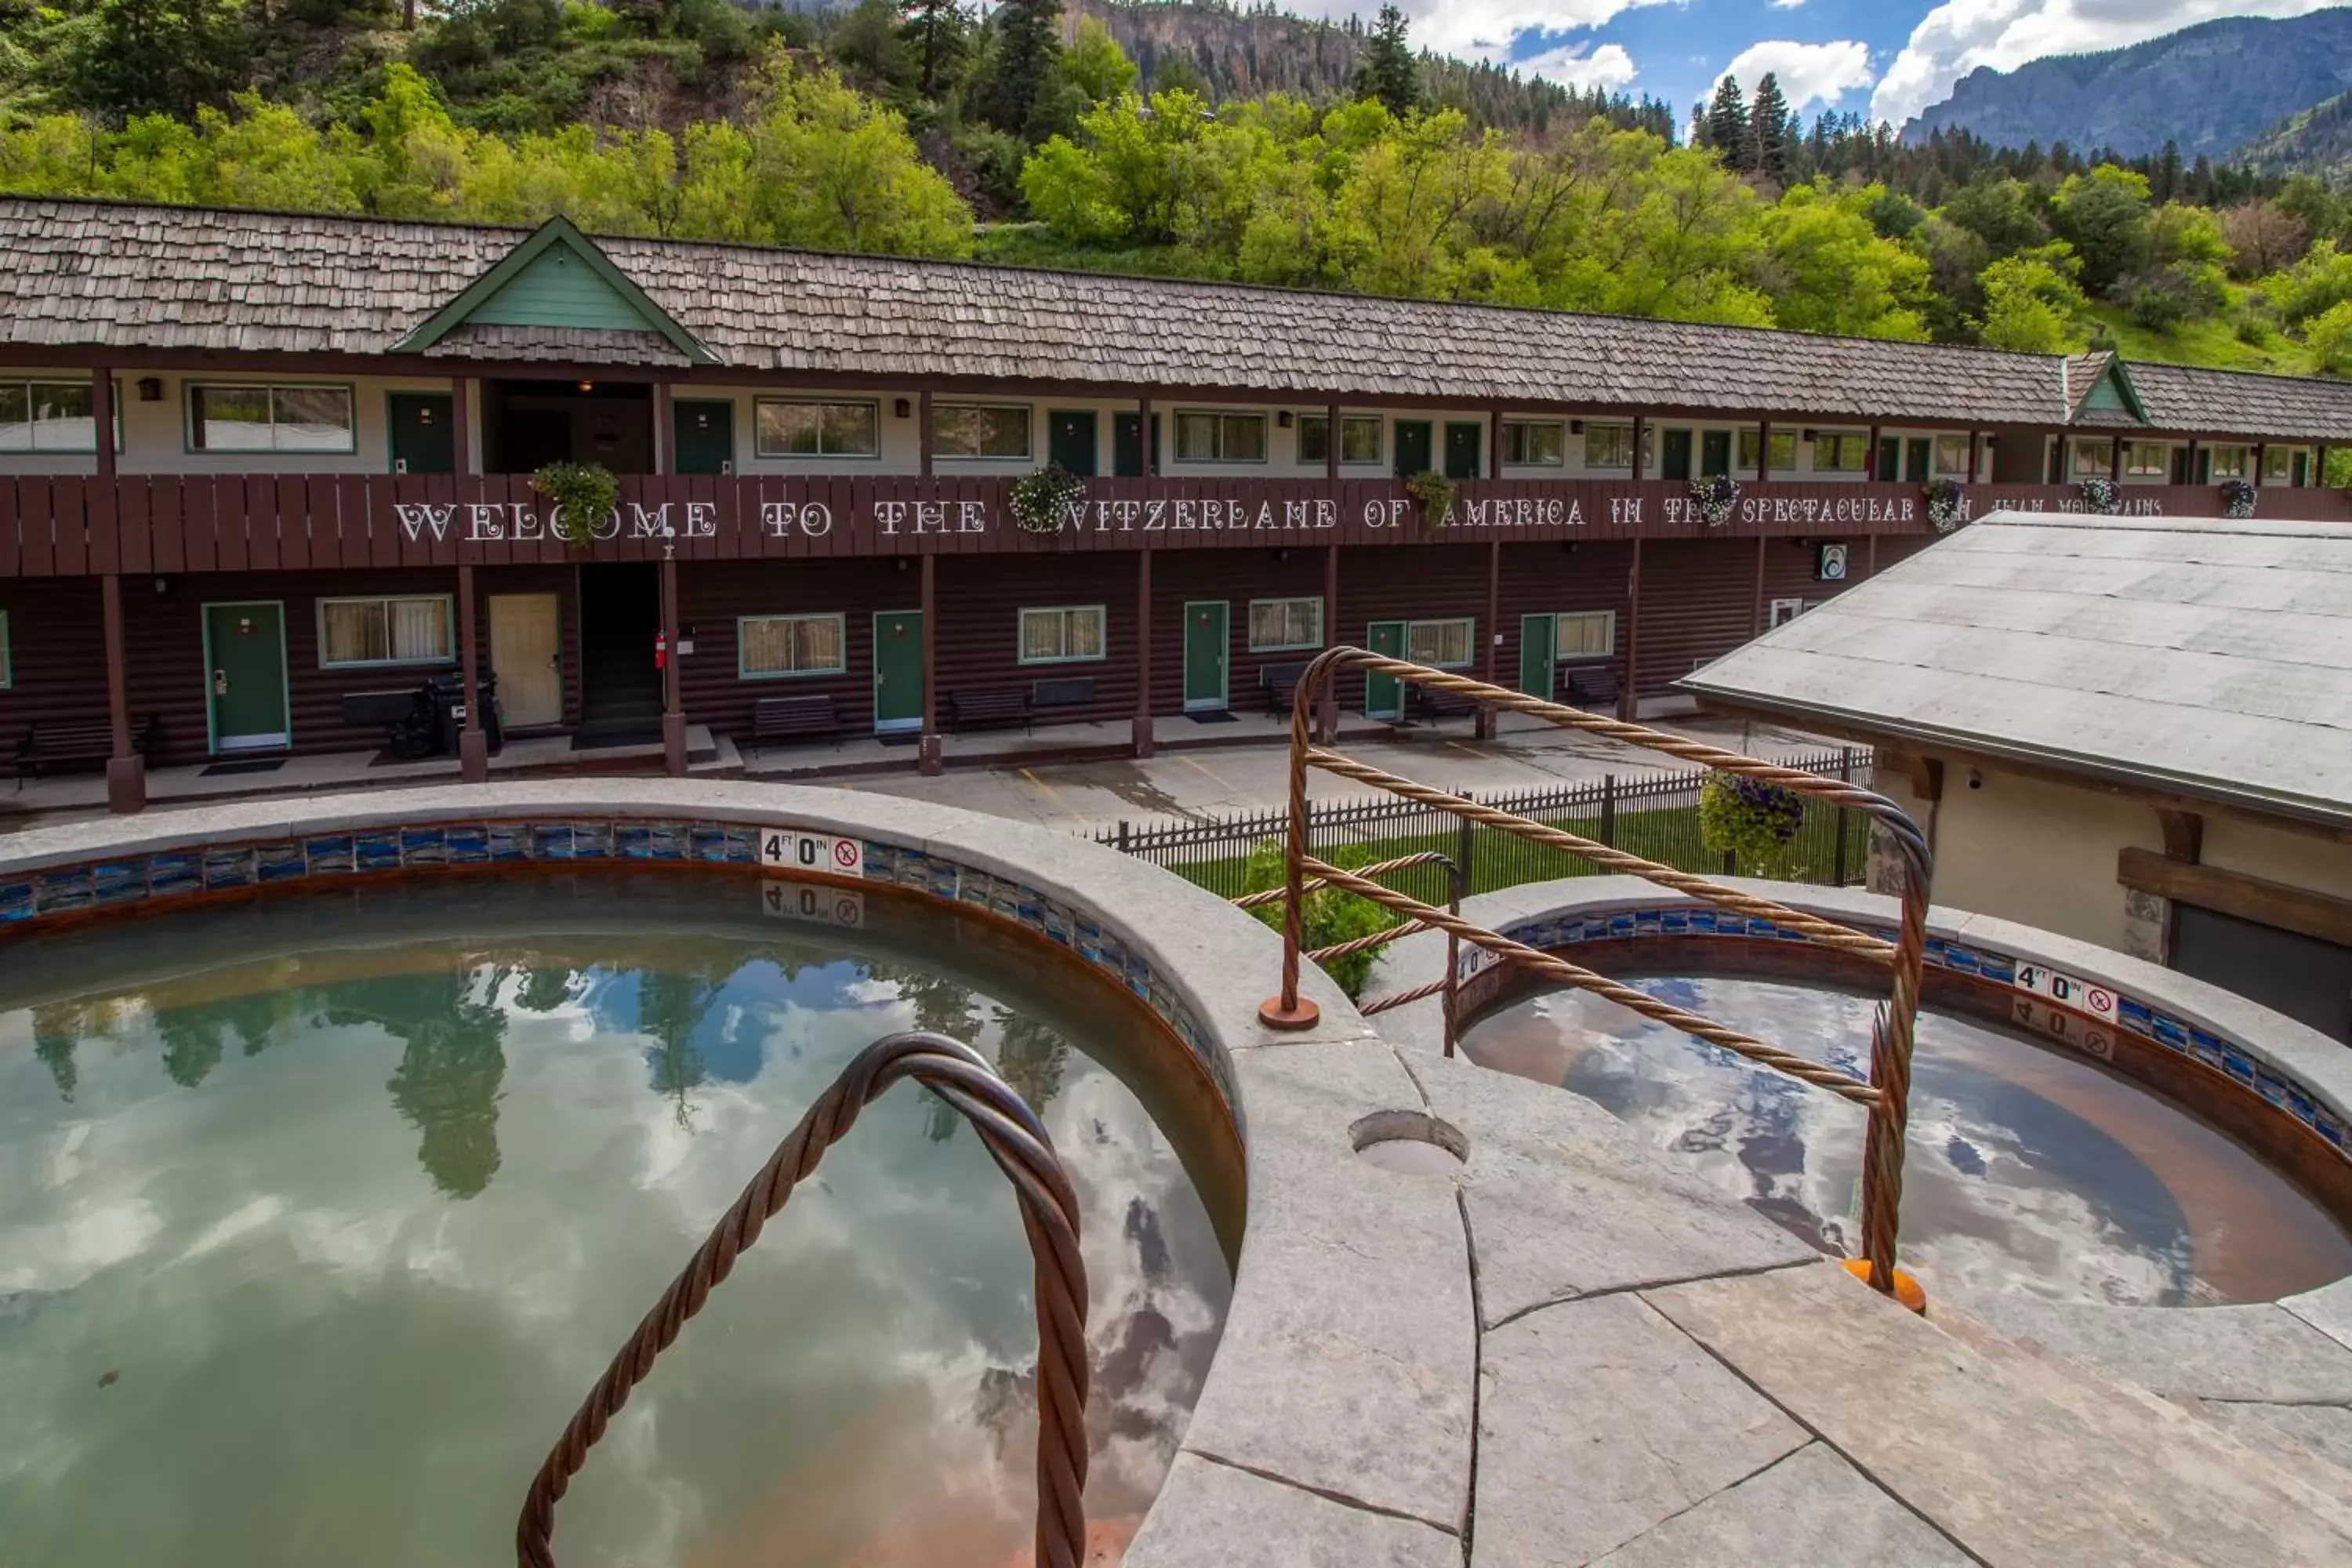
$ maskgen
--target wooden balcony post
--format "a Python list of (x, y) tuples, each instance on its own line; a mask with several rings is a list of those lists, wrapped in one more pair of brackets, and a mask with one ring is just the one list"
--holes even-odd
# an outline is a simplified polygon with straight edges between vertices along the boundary
[(1336, 482), (1339, 476), (1341, 447), (1341, 418), (1340, 406), (1336, 401), (1327, 405), (1327, 433), (1326, 478), (1328, 482)]
[(1151, 549), (1147, 546), (1137, 552), (1136, 656), (1137, 690), (1131, 731), (1132, 748), (1137, 759), (1148, 759), (1154, 755), (1155, 745), (1152, 686)]
[(1760, 483), (1769, 479), (1769, 452), (1773, 427), (1769, 420), (1761, 420), (1759, 426), (1759, 448), (1757, 465), (1756, 479)]
[[(146, 801), (144, 759), (132, 746), (127, 681), (127, 661), (120, 574), (109, 571), (101, 576), (102, 618), (111, 740), (107, 773), (109, 811), (127, 815), (142, 810)], [(89, 527), (111, 537), (117, 522), (117, 454), (113, 437), (115, 417), (111, 367), (102, 364), (92, 368), (92, 405), (97, 481), (90, 489)], [(119, 561), (119, 545), (108, 550), (104, 559)]]
[(1868, 433), (1868, 446), (1865, 457), (1864, 476), (1866, 480), (1880, 482), (1887, 481), (1895, 477), (1880, 473), (1883, 441), (1883, 426), (1874, 423), (1870, 426)]
[(1643, 416), (1637, 415), (1633, 418), (1632, 428), (1631, 477), (1637, 484), (1648, 478), (1644, 456), (1644, 440), (1647, 430), (1647, 422)]
[(932, 777), (943, 772), (943, 749), (936, 717), (937, 580), (936, 555), (927, 552), (919, 556), (919, 582), (921, 683), (921, 728), (918, 754), (919, 773)]
[(1154, 417), (1152, 399), (1147, 395), (1139, 398), (1139, 467), (1141, 477), (1150, 478), (1156, 474), (1158, 466), (1155, 460)]
[[(1325, 647), (1340, 646), (1348, 640), (1339, 634), (1339, 578), (1340, 547), (1334, 544), (1325, 547)], [(1318, 744), (1328, 746), (1335, 743), (1338, 718), (1338, 698), (1335, 679), (1330, 700), (1321, 701), (1318, 715), (1317, 732)]]
[[(1500, 574), (1502, 543), (1499, 537), (1490, 541), (1486, 614), (1484, 627), (1484, 651), (1482, 679), (1489, 685), (1496, 684), (1496, 646), (1500, 626)], [(1496, 714), (1482, 702), (1476, 710), (1475, 734), (1480, 740), (1491, 740), (1495, 733)]]
[(1983, 432), (1972, 427), (1969, 434), (1969, 447), (1968, 468), (1964, 482), (1971, 486), (1979, 482), (1981, 466)]
[[(458, 736), (461, 783), (485, 783), (488, 776), (487, 732), (478, 680), (477, 586), (472, 564), (461, 564), (458, 570), (457, 614), (463, 705), (467, 714)], [(455, 480), (460, 503), (466, 499), (467, 476), (475, 469), (468, 378), (453, 377), (451, 409)]]
[(2264, 479), (2266, 444), (2259, 443), (2252, 447), (2252, 470), (2249, 478), (2251, 483), (2256, 488), (2261, 488)]
[(2315, 450), (2311, 483), (2314, 488), (2326, 489), (2326, 469), (2329, 448), (2326, 444), (2319, 444)]
[(1621, 689), (1619, 717), (1629, 721), (1638, 719), (1639, 647), (1638, 638), (1640, 622), (1643, 541), (1638, 535), (1633, 542), (1627, 582), (1626, 675)]
[(2111, 440), (2110, 478), (2112, 483), (2120, 485), (2124, 477), (2124, 464), (2125, 444), (2119, 435)]
[(919, 474), (927, 479), (934, 475), (933, 440), (934, 437), (934, 412), (932, 393), (928, 387), (919, 393)]
[(653, 393), (651, 458), (653, 474), (658, 476), (670, 474), (673, 470), (675, 430), (673, 416), (672, 384), (666, 380), (654, 383)]
[(685, 777), (688, 770), (687, 724), (682, 707), (681, 661), (678, 654), (679, 636), (677, 571), (676, 560), (666, 554), (658, 568), (661, 629), (666, 653), (663, 670), (664, 715), (662, 727), (666, 769), (670, 777)]

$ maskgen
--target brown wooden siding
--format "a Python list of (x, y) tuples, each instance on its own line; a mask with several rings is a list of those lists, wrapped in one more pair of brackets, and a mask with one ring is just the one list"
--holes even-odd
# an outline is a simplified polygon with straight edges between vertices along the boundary
[[(914, 563), (867, 559), (817, 563), (747, 563), (723, 567), (690, 564), (679, 572), (678, 597), (681, 637), (691, 637), (695, 650), (681, 662), (681, 699), (689, 719), (721, 733), (748, 738), (752, 704), (761, 698), (829, 695), (835, 699), (848, 731), (870, 730), (873, 713), (872, 616), (877, 611), (919, 608), (919, 584)], [(780, 614), (839, 614), (844, 617), (845, 669), (842, 675), (744, 680), (739, 677), (738, 616)], [(955, 563), (941, 562), (942, 573), (955, 571)]]
[[(0, 581), (0, 610), (6, 613), (11, 685), (0, 690), (0, 757), (12, 757), (28, 725), (37, 721), (102, 721), (108, 717), (100, 589), (96, 579), (65, 582)], [(136, 627), (144, 607), (134, 601), (126, 604), (126, 618)]]
[(1643, 545), (1637, 691), (1643, 698), (1670, 695), (1673, 684), (1701, 663), (1725, 654), (1751, 637), (1756, 557), (1753, 542), (1732, 540), (1652, 541)]
[[(1038, 710), (1039, 722), (1122, 721), (1133, 714), (1137, 693), (1136, 581), (1133, 555), (1087, 554), (1068, 557), (1051, 565), (1015, 558), (978, 556), (940, 560), (938, 569), (937, 673), (940, 721), (944, 728), (948, 698), (959, 691), (1027, 689), (1037, 680), (1090, 676), (1095, 683), (1091, 701)], [(1020, 608), (1100, 604), (1106, 607), (1106, 657), (1101, 660), (1024, 666), (1017, 659)], [(908, 574), (908, 604), (913, 605), (913, 574)], [(1123, 727), (1108, 739), (1123, 742), (1128, 737)]]

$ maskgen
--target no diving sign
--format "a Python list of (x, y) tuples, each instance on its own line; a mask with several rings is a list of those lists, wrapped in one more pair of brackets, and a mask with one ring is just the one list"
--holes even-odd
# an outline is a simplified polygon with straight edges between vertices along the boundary
[(760, 836), (760, 862), (765, 868), (853, 878), (863, 877), (863, 840), (785, 827), (762, 829)]
[(2107, 1023), (2115, 1022), (2116, 1009), (2114, 994), (2108, 988), (2037, 965), (2021, 964), (2016, 971), (2016, 986)]

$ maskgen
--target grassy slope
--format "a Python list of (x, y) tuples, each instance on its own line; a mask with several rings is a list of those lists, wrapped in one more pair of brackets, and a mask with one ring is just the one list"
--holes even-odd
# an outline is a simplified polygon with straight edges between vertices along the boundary
[(2312, 367), (2303, 346), (2273, 329), (2264, 328), (2260, 342), (2247, 343), (2238, 339), (2231, 321), (2242, 314), (2249, 291), (2242, 285), (2231, 285), (2229, 300), (2219, 315), (2189, 321), (2175, 331), (2157, 333), (2137, 324), (2121, 307), (2095, 301), (2091, 312), (2126, 359), (2188, 364), (2217, 369), (2289, 374), (2311, 374)]

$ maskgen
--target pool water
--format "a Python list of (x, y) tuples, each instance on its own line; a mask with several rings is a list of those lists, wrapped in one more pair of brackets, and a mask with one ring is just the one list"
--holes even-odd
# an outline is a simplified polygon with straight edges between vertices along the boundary
[[(1133, 1005), (1031, 942), (885, 894), (820, 894), (781, 921), (752, 882), (650, 873), (301, 897), (9, 945), (0, 998), (0, 1561), (14, 1568), (510, 1563), (515, 1513), (547, 1446), (659, 1291), (809, 1103), (862, 1047), (893, 1029), (936, 1027), (974, 1043), (1041, 1111), (1081, 1195), (1096, 1366), (1090, 1510), (1115, 1547), (1157, 1491), (1221, 1331), (1238, 1200), (1203, 1091)], [(562, 1563), (996, 1568), (1027, 1557), (1034, 1439), (1032, 1267), (1011, 1188), (959, 1117), (909, 1083), (878, 1100), (792, 1200), (609, 1430), (557, 1516)]]
[[(1940, 1282), (2074, 1301), (2147, 1305), (2200, 1305), (2273, 1300), (2352, 1274), (2352, 1239), (2314, 1202), (2239, 1143), (2103, 1066), (1999, 1027), (1930, 1009), (1918, 1018), (1902, 1210), (1901, 1259), (1934, 1294)], [(1466, 1033), (1462, 1049), (1476, 1062), (1580, 1092), (1706, 1173), (1718, 1186), (1832, 1252), (1858, 1248), (1864, 1109), (1580, 992), (1543, 993), (1492, 1014)], [(1643, 992), (1866, 1079), (1874, 997), (1826, 987), (1746, 977), (1627, 977)]]

